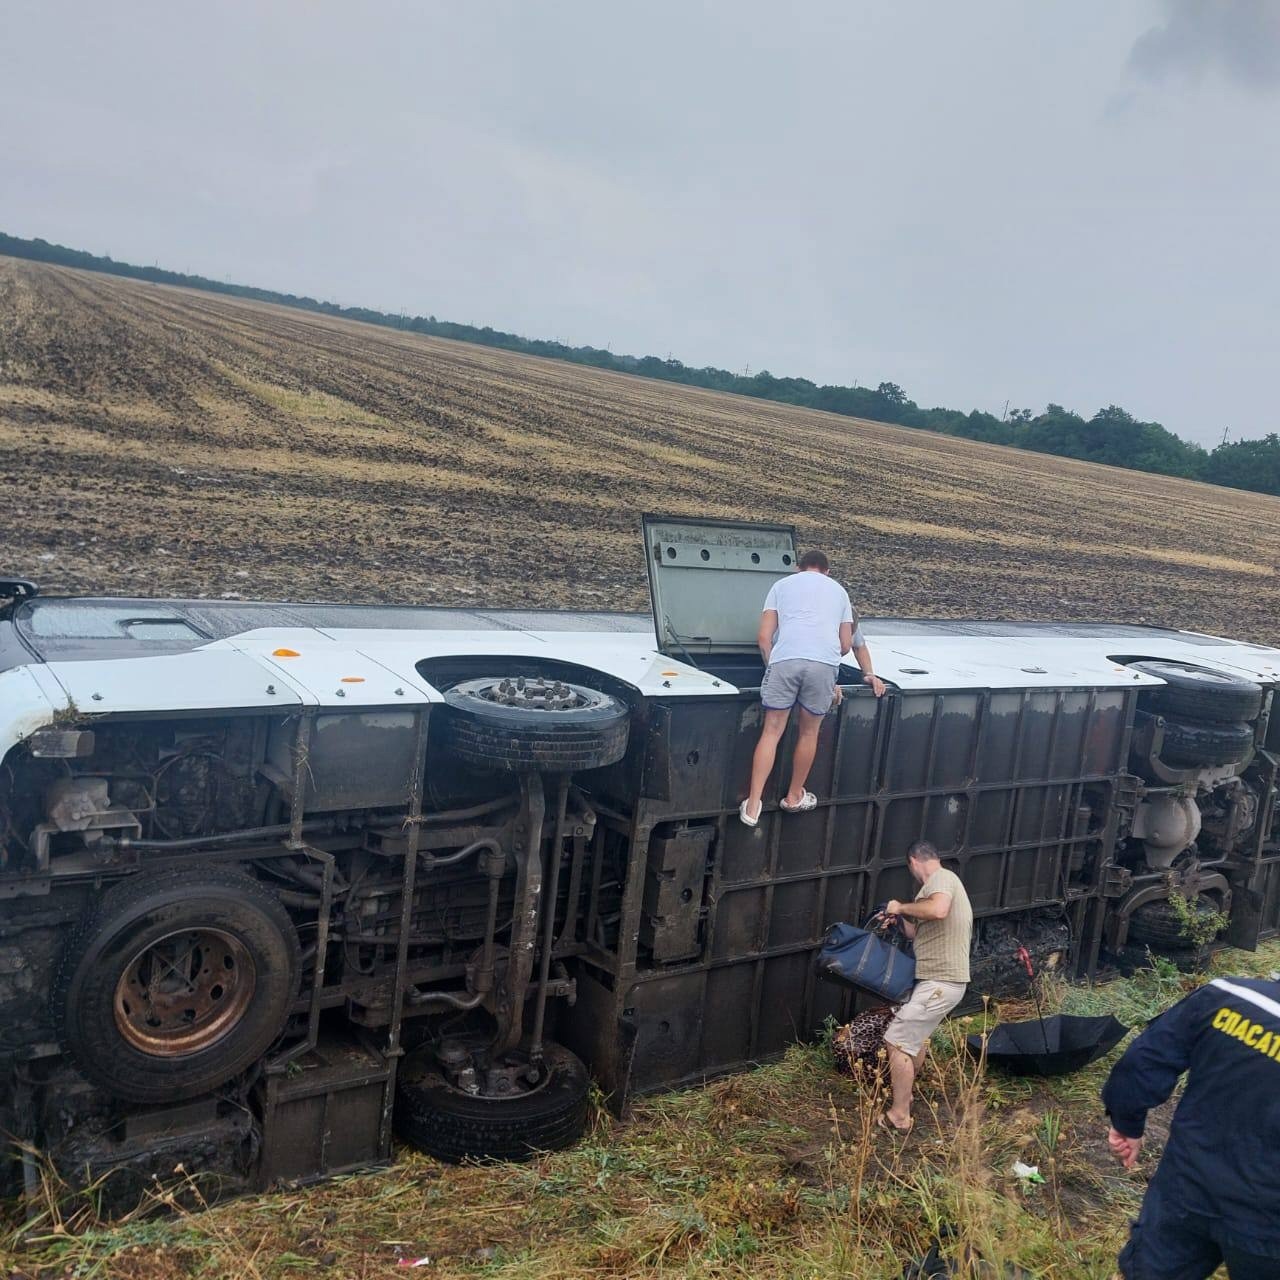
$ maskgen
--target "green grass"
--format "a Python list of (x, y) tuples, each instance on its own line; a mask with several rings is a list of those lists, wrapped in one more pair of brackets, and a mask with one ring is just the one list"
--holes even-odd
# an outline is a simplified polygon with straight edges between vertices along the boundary
[[(629, 1123), (618, 1123), (597, 1106), (588, 1138), (574, 1149), (517, 1166), (450, 1168), (407, 1150), (388, 1171), (338, 1179), (310, 1189), (246, 1198), (192, 1214), (168, 1192), (158, 1192), (152, 1210), (113, 1224), (97, 1221), (88, 1196), (57, 1208), (53, 1188), (37, 1220), (0, 1238), (0, 1274), (141, 1280), (193, 1277), (368, 1277), (399, 1274), (398, 1259), (429, 1256), (432, 1264), (413, 1275), (531, 1280), (547, 1277), (899, 1277), (906, 1257), (921, 1255), (945, 1223), (957, 1230), (947, 1245), (952, 1254), (1017, 1265), (1042, 1280), (1108, 1276), (1152, 1164), (1146, 1157), (1139, 1175), (1124, 1173), (1107, 1155), (1098, 1091), (1117, 1053), (1073, 1076), (1034, 1082), (984, 1073), (963, 1050), (963, 1035), (994, 1020), (1035, 1016), (1028, 1002), (1002, 1002), (999, 1009), (940, 1029), (921, 1083), (917, 1130), (903, 1142), (883, 1134), (873, 1122), (883, 1099), (836, 1074), (825, 1045), (794, 1046), (780, 1062), (699, 1088), (641, 1101)], [(1047, 1008), (1078, 1013), (1112, 1013), (1137, 1026), (1202, 980), (1159, 966), (1098, 987), (1046, 984)], [(1280, 966), (1280, 944), (1269, 944), (1252, 957), (1231, 951), (1216, 957), (1211, 972), (1265, 974)], [(1015, 1159), (1039, 1166), (1046, 1183), (1023, 1187), (1010, 1171)]]

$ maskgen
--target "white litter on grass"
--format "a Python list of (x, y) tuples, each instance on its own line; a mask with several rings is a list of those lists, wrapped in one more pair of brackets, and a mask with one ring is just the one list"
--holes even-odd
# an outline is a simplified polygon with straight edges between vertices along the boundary
[(1043, 1182), (1044, 1180), (1037, 1166), (1028, 1165), (1020, 1161), (1015, 1161), (1011, 1171), (1021, 1180), (1029, 1182)]

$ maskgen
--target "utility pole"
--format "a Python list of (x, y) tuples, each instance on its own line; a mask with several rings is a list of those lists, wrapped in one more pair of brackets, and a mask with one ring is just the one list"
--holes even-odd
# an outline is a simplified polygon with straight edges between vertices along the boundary
[(1219, 447), (1225, 446), (1227, 444), (1229, 435), (1229, 427), (1224, 429), (1222, 440)]

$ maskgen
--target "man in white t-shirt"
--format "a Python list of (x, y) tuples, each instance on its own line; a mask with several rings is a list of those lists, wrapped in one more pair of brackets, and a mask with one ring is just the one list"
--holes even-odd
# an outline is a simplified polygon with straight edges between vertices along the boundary
[(812, 811), (818, 800), (804, 787), (814, 760), (822, 718), (838, 698), (837, 677), (841, 658), (852, 649), (865, 678), (878, 698), (884, 694), (884, 684), (873, 673), (869, 649), (861, 633), (848, 594), (839, 583), (830, 578), (827, 555), (815, 549), (801, 556), (796, 573), (775, 583), (765, 601), (757, 640), (767, 668), (760, 688), (765, 719), (754, 756), (749, 796), (740, 805), (740, 818), (748, 827), (757, 825), (762, 809), (763, 791), (775, 763), (777, 747), (795, 706), (800, 708), (790, 787), (780, 804), (785, 812)]

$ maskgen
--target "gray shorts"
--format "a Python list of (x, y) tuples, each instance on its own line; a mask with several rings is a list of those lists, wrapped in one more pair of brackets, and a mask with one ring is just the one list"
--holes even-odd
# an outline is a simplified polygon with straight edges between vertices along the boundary
[(831, 708), (839, 667), (809, 659), (788, 659), (768, 665), (761, 684), (762, 705), (768, 710), (789, 710), (797, 704), (813, 715), (823, 715)]

